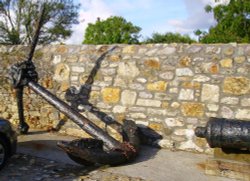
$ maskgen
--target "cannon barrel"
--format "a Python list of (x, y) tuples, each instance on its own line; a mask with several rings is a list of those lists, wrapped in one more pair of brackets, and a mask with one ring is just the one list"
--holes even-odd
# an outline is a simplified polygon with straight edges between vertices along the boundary
[(211, 117), (207, 123), (205, 127), (198, 127), (195, 129), (195, 133), (197, 137), (205, 138), (211, 148), (225, 148), (242, 149), (246, 149), (250, 150), (250, 121), (248, 121), (232, 119), (219, 118)]

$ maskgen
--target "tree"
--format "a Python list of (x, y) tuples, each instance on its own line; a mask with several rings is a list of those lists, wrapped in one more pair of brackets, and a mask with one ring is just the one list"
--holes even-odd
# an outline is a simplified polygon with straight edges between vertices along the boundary
[(69, 37), (72, 33), (71, 26), (78, 23), (77, 19), (78, 17), (78, 7), (80, 6), (74, 4), (72, 0), (45, 0), (41, 1), (35, 0), (0, 0), (0, 44), (30, 44), (34, 35), (35, 31), (35, 27), (37, 22), (41, 5), (45, 3), (45, 17), (44, 23), (41, 30), (40, 36), (39, 43), (46, 44), (57, 41), (59, 42)]
[(192, 43), (196, 41), (192, 39), (187, 35), (182, 35), (178, 33), (173, 33), (169, 32), (164, 34), (157, 33), (153, 33), (151, 38), (147, 38), (145, 41), (145, 43)]
[(225, 43), (232, 42), (245, 43), (249, 43), (250, 41), (250, 1), (242, 0), (229, 0), (231, 1), (227, 4), (220, 4), (214, 7), (212, 7), (209, 5), (206, 6), (205, 9), (208, 13), (212, 12), (217, 23), (215, 26), (210, 28), (208, 33), (203, 33), (201, 37), (200, 36), (200, 41), (204, 43)]
[(128, 22), (122, 17), (114, 16), (112, 16), (105, 20), (100, 20), (100, 18), (98, 18), (96, 22), (94, 24), (90, 23), (89, 23), (85, 33), (83, 44), (108, 44), (121, 43), (130, 44), (139, 43), (139, 37), (140, 37), (139, 33), (141, 29), (140, 27), (134, 25), (130, 22)]

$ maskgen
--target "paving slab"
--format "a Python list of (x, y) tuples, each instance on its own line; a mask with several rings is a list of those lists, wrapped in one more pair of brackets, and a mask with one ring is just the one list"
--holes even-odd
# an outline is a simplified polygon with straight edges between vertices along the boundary
[[(203, 181), (232, 181), (232, 179), (222, 177), (210, 176), (204, 174), (204, 162), (211, 156), (207, 155), (180, 151), (172, 151), (164, 149), (158, 149), (146, 146), (142, 146), (140, 153), (136, 160), (132, 163), (120, 166), (114, 167), (109, 167), (105, 168), (105, 171), (111, 173), (125, 175), (129, 177), (135, 177), (140, 178), (145, 180), (160, 181), (192, 181), (196, 180)], [(55, 133), (50, 133), (42, 131), (33, 130), (30, 134), (26, 135), (22, 135), (18, 137), (18, 153), (25, 154), (37, 157), (55, 161), (60, 162), (71, 165), (82, 167), (68, 158), (66, 153), (56, 146), (57, 141), (62, 140), (72, 140), (77, 138), (69, 136), (62, 135)]]

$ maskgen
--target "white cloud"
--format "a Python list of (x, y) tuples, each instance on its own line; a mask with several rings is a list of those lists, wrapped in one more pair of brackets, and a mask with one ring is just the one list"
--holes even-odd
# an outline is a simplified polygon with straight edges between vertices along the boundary
[(73, 32), (72, 36), (64, 43), (71, 44), (81, 44), (84, 38), (85, 29), (87, 28), (89, 22), (90, 23), (94, 23), (97, 19), (98, 17), (102, 19), (105, 19), (113, 15), (113, 13), (112, 9), (107, 6), (104, 2), (103, 0), (80, 0), (81, 6), (79, 14), (79, 19), (80, 23), (78, 25), (74, 25), (73, 28)]
[(172, 26), (176, 32), (179, 32), (183, 34), (192, 34), (194, 30), (199, 29), (207, 29), (211, 26), (215, 24), (215, 21), (212, 14), (210, 13), (206, 13), (204, 9), (204, 8), (207, 4), (211, 4), (212, 3), (211, 1), (213, 0), (184, 0), (185, 5), (188, 16), (184, 19), (178, 20), (180, 19), (173, 19), (168, 21), (168, 24)]
[(174, 30), (174, 31), (179, 32), (183, 34), (188, 34), (192, 35), (193, 31), (197, 29), (208, 30), (211, 26), (215, 25), (216, 21), (214, 20), (213, 15), (212, 13), (207, 13), (205, 12), (204, 7), (209, 4), (209, 5), (214, 6), (220, 3), (227, 3), (230, 1), (228, 0), (221, 0), (220, 2), (216, 2), (213, 0), (184, 0), (185, 5), (188, 16), (184, 19), (174, 19), (167, 21), (168, 25), (172, 26)]

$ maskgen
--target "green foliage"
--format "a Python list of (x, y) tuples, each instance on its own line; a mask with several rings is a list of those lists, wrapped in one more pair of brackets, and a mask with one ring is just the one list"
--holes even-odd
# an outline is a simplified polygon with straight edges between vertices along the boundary
[(39, 43), (43, 44), (47, 44), (52, 42), (61, 41), (69, 37), (72, 33), (71, 26), (78, 23), (77, 19), (78, 15), (78, 5), (75, 5), (73, 0), (14, 0), (0, 0), (0, 44), (30, 44), (34, 35), (41, 5), (46, 2), (45, 9), (45, 20), (41, 31)]
[(96, 22), (94, 24), (90, 23), (89, 23), (85, 33), (83, 44), (108, 44), (121, 43), (130, 44), (139, 43), (139, 37), (140, 37), (139, 33), (141, 29), (140, 27), (136, 26), (134, 26), (131, 22), (127, 22), (124, 18), (115, 16), (112, 16), (105, 20), (101, 20), (98, 18)]
[(214, 7), (208, 6), (205, 7), (206, 12), (212, 12), (217, 23), (215, 26), (210, 28), (208, 33), (203, 33), (200, 37), (200, 41), (204, 43), (227, 43), (232, 42), (245, 43), (249, 43), (250, 41), (250, 1), (248, 0), (229, 0), (231, 1), (227, 4), (221, 4)]
[(157, 33), (153, 33), (151, 38), (147, 38), (145, 41), (145, 43), (192, 43), (196, 41), (192, 39), (187, 35), (182, 35), (178, 33), (173, 33), (169, 32), (164, 34)]

